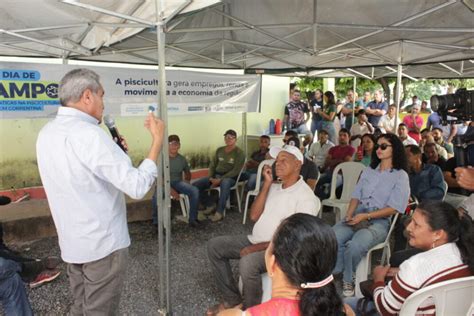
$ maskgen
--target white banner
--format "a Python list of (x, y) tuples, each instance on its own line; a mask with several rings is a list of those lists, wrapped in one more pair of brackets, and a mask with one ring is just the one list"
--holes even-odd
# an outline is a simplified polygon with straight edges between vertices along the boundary
[[(233, 75), (177, 70), (166, 70), (166, 84), (169, 115), (180, 114), (212, 112), (258, 112), (260, 108), (261, 76), (255, 75)], [(58, 93), (58, 84), (63, 75), (71, 69), (85, 67), (74, 65), (34, 64), (19, 63), (0, 63), (0, 118), (30, 118), (55, 116), (59, 104)], [(130, 69), (103, 67), (87, 67), (99, 74), (105, 91), (104, 100), (105, 108), (104, 113), (116, 116), (145, 116), (150, 105), (156, 108), (159, 97), (157, 70)]]

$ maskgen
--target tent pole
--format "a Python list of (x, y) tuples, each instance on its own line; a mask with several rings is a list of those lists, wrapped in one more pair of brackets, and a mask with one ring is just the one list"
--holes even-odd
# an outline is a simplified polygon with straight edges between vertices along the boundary
[(395, 129), (399, 128), (398, 127), (399, 121), (399, 115), (400, 105), (401, 95), (402, 75), (402, 65), (400, 64), (398, 64), (397, 69), (397, 86), (395, 98), (396, 109), (395, 122)]
[(355, 105), (356, 99), (355, 101), (356, 91), (356, 76), (354, 76), (353, 79), (353, 95), (352, 114), (352, 122), (351, 126), (355, 125), (354, 124), (355, 118)]
[[(161, 152), (159, 157), (157, 187), (157, 207), (161, 205), (158, 209), (158, 236), (159, 258), (160, 308), (163, 314), (171, 314), (170, 289), (170, 259), (169, 255), (171, 234), (170, 215), (170, 186), (168, 142), (164, 141)], [(157, 107), (158, 111), (158, 115), (167, 125), (168, 119), (166, 89), (165, 48), (164, 15), (164, 5), (163, 0), (156, 0), (156, 20), (158, 63), (159, 102)], [(168, 134), (168, 129), (166, 124), (164, 135), (165, 140), (167, 140)], [(163, 233), (163, 228), (165, 231), (165, 236)]]

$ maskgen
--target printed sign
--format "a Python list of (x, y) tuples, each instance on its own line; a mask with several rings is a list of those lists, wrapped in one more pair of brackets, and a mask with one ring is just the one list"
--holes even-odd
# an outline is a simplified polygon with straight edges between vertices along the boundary
[[(202, 113), (211, 112), (259, 112), (260, 104), (261, 78), (257, 75), (233, 75), (177, 70), (166, 70), (166, 91), (169, 115)], [(83, 67), (75, 65), (27, 64), (23, 63), (0, 63), (0, 118), (27, 118), (56, 116), (57, 108), (60, 104), (58, 93), (59, 83), (64, 74), (73, 69)], [(131, 69), (100, 67), (86, 67), (99, 74), (105, 91), (104, 100), (105, 108), (104, 113), (116, 116), (145, 116), (150, 105), (156, 108), (159, 99), (158, 72), (154, 70)]]

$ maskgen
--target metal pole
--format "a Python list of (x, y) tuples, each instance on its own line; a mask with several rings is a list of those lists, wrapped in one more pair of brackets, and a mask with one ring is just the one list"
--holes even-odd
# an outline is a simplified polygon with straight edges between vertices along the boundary
[(401, 96), (402, 74), (402, 65), (400, 64), (398, 64), (397, 69), (397, 86), (395, 98), (396, 107), (395, 124), (395, 129), (399, 128), (398, 127), (399, 121), (399, 112)]
[[(160, 308), (163, 314), (171, 314), (169, 256), (171, 231), (170, 218), (170, 191), (169, 158), (167, 142), (168, 141), (164, 141), (160, 156), (158, 157), (159, 163), (157, 185), (157, 208), (161, 203), (161, 209), (158, 207), (158, 229), (159, 261), (160, 297)], [(166, 86), (165, 55), (164, 11), (164, 5), (163, 0), (156, 0), (156, 21), (158, 60), (159, 102), (158, 105), (158, 115), (167, 125), (167, 109)], [(166, 125), (164, 136), (166, 140), (168, 136), (168, 130)], [(165, 228), (165, 235), (162, 233)]]
[(353, 102), (352, 107), (353, 105), (352, 114), (352, 122), (351, 126), (353, 126), (355, 119), (355, 105), (356, 99), (355, 101), (356, 93), (356, 76), (354, 76), (353, 79)]

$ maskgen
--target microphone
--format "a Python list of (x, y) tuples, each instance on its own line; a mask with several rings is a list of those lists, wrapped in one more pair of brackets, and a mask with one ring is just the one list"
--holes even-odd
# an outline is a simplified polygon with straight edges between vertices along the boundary
[(118, 130), (115, 124), (115, 122), (113, 118), (109, 115), (105, 115), (104, 118), (104, 124), (106, 125), (109, 130), (111, 134), (113, 139), (118, 146), (126, 153), (127, 153), (127, 151), (121, 142), (121, 138), (118, 132)]

